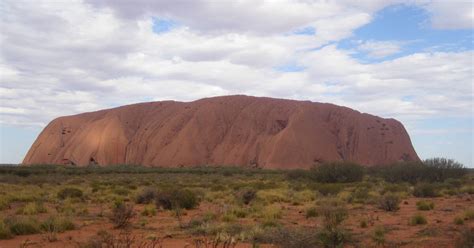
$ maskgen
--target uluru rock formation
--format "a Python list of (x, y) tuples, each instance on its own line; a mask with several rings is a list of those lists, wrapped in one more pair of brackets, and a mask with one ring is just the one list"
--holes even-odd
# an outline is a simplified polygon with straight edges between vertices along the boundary
[(393, 119), (386, 119), (331, 104), (244, 96), (225, 96), (203, 99), (192, 102), (181, 102), (169, 101), (142, 103), (93, 112), (57, 118), (47, 125), (29, 150), (22, 164), (68, 164), (77, 166), (123, 164), (172, 167), (204, 165), (223, 165), (250, 166), (266, 168), (308, 168), (313, 165), (327, 161), (351, 161), (370, 166), (386, 164), (398, 161), (419, 160), (406, 131), (401, 123)]

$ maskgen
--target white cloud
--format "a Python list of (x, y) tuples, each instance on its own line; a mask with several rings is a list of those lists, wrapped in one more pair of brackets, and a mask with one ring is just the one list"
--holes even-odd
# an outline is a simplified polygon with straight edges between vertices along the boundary
[(401, 52), (401, 42), (395, 41), (379, 41), (369, 40), (367, 41), (361, 41), (361, 42), (358, 46), (358, 50), (365, 52), (366, 52), (369, 57), (374, 58), (382, 58), (396, 54)]
[[(350, 36), (355, 29), (369, 22), (374, 12), (391, 3), (378, 1), (358, 3), (349, 2), (237, 2), (232, 8), (215, 2), (192, 2), (194, 8), (182, 8), (183, 2), (150, 2), (108, 1), (84, 3), (78, 0), (67, 2), (36, 1), (28, 4), (18, 1), (5, 1), (1, 3), (2, 12), (0, 28), (1, 49), (0, 122), (17, 125), (44, 125), (54, 117), (136, 102), (167, 99), (186, 100), (225, 94), (244, 94), (313, 100), (340, 104), (387, 117), (398, 117), (404, 120), (439, 114), (466, 115), (472, 107), (472, 52), (442, 53), (420, 53), (377, 64), (363, 64), (351, 57), (349, 52), (327, 44)], [(382, 57), (398, 52), (396, 44), (368, 40), (360, 46), (373, 56)], [(178, 20), (182, 25), (168, 32), (157, 34), (152, 32), (152, 15), (160, 15)], [(286, 73), (273, 69), (294, 62), (305, 67), (304, 71)], [(315, 27), (315, 35), (287, 35), (290, 31), (307, 26)], [(402, 100), (405, 95), (416, 95), (412, 100)]]
[(469, 0), (458, 0), (450, 1), (434, 0), (420, 5), (425, 8), (430, 12), (431, 16), (431, 24), (434, 28), (443, 29), (472, 29), (474, 26), (474, 3)]

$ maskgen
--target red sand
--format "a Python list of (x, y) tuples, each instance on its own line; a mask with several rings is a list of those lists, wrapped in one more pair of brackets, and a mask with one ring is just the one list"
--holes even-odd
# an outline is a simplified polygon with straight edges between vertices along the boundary
[(366, 165), (386, 164), (402, 160), (419, 160), (406, 131), (401, 123), (393, 119), (386, 119), (331, 104), (244, 96), (225, 96), (203, 99), (192, 102), (177, 102), (171, 101), (142, 103), (105, 110), (57, 118), (45, 128), (31, 147), (24, 160), (23, 164), (74, 164), (82, 167), (91, 164), (107, 165), (114, 164), (133, 164), (174, 167), (204, 165), (226, 165), (251, 166), (265, 168), (306, 168), (325, 161), (352, 161)]

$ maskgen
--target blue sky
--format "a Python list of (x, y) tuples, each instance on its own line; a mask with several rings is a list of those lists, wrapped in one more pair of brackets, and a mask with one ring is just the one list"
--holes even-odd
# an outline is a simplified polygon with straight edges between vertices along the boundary
[(2, 35), (7, 38), (1, 48), (0, 59), (0, 163), (19, 163), (43, 127), (55, 117), (138, 102), (169, 99), (187, 101), (216, 95), (241, 94), (287, 98), (335, 103), (387, 118), (396, 118), (404, 124), (420, 157), (424, 159), (437, 156), (453, 158), (473, 168), (473, 59), (472, 3), (429, 1), (419, 4), (400, 1), (369, 1), (351, 4), (327, 1), (308, 4), (296, 2), (260, 3), (245, 1), (234, 6), (205, 1), (192, 3), (187, 6), (150, 2), (138, 3), (133, 8), (113, 1), (104, 1), (105, 6), (79, 0), (67, 5), (57, 3), (25, 5), (14, 1), (6, 1), (7, 14), (2, 17)]

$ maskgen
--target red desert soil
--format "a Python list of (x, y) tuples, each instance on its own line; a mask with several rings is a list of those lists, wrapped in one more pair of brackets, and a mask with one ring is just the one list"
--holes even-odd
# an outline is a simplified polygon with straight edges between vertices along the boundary
[(402, 160), (419, 160), (406, 131), (401, 123), (393, 119), (386, 119), (332, 104), (245, 96), (225, 96), (198, 100), (193, 102), (181, 102), (169, 101), (142, 103), (105, 110), (57, 118), (45, 128), (31, 147), (24, 160), (23, 164), (72, 164), (82, 166), (93, 164), (105, 165), (116, 164), (127, 164), (174, 167), (202, 165), (228, 165), (251, 166), (266, 168), (308, 168), (316, 163), (327, 161), (351, 161), (366, 165), (386, 164)]
[[(423, 198), (407, 198), (406, 203), (402, 203), (399, 210), (395, 212), (386, 212), (371, 205), (350, 206), (349, 211), (349, 218), (343, 223), (345, 228), (350, 230), (354, 239), (359, 241), (360, 247), (375, 247), (375, 242), (371, 240), (371, 236), (375, 228), (381, 226), (385, 227), (387, 231), (386, 238), (386, 247), (421, 248), (443, 247), (447, 248), (454, 247), (454, 243), (460, 229), (467, 226), (473, 228), (474, 222), (469, 220), (462, 225), (455, 225), (453, 221), (456, 216), (463, 216), (464, 211), (470, 208), (474, 199), (471, 195), (442, 197), (427, 199), (434, 202), (436, 209), (428, 211), (418, 211), (415, 203)], [(13, 239), (0, 241), (0, 248), (20, 247), (27, 239), (31, 247), (77, 247), (77, 243), (83, 243), (92, 238), (102, 229), (118, 235), (119, 231), (114, 229), (106, 217), (95, 217), (99, 212), (100, 207), (91, 205), (89, 209), (89, 216), (79, 217), (75, 222), (78, 230), (68, 231), (58, 235), (58, 241), (50, 243), (44, 239), (44, 235), (39, 234), (33, 235), (17, 236)], [(153, 235), (157, 237), (169, 236), (163, 242), (163, 248), (174, 247), (184, 247), (193, 248), (193, 240), (200, 237), (193, 237), (179, 229), (179, 225), (177, 220), (170, 211), (160, 211), (155, 217), (146, 217), (148, 222), (145, 227), (139, 227), (139, 215), (132, 221), (134, 224), (133, 235), (138, 238)], [(295, 206), (287, 204), (283, 206), (282, 224), (289, 227), (294, 226), (317, 227), (322, 224), (320, 218), (305, 219), (305, 206)], [(214, 205), (204, 204), (197, 209), (188, 211), (181, 222), (187, 223), (194, 217), (202, 216), (210, 210), (218, 211)], [(413, 226), (408, 224), (411, 217), (417, 213), (423, 214), (427, 220), (428, 224)], [(245, 225), (253, 223), (252, 219), (245, 218), (238, 220)], [(359, 222), (364, 219), (368, 221), (368, 227), (362, 229)], [(236, 247), (251, 247), (250, 244), (241, 243)], [(136, 207), (136, 213), (140, 212), (142, 208)], [(269, 244), (260, 247), (275, 247)]]

